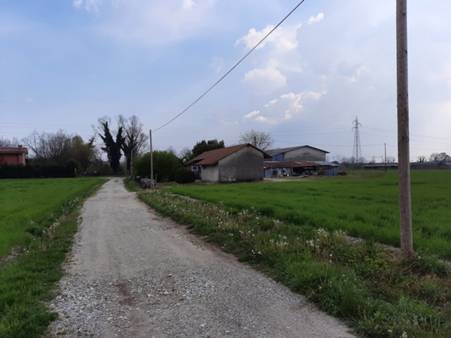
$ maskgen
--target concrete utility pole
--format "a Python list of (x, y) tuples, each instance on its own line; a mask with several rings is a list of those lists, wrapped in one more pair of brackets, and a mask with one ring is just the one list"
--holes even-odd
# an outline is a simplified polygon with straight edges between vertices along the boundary
[(397, 112), (398, 118), (398, 147), (400, 206), (400, 244), (402, 253), (406, 258), (415, 256), (413, 246), (412, 217), (411, 194), (410, 159), (409, 140), (409, 111), (408, 88), (408, 49), (407, 26), (407, 0), (397, 0), (397, 13), (396, 17), (397, 23), (397, 101), (398, 110)]
[(152, 134), (152, 130), (149, 130), (149, 134), (150, 148), (150, 176), (152, 187), (154, 183), (153, 160), (153, 151)]

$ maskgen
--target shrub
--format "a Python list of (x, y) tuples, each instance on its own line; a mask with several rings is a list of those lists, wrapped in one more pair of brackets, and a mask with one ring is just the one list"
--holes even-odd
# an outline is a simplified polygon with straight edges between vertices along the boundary
[(175, 176), (175, 180), (177, 183), (184, 184), (191, 183), (195, 181), (195, 177), (194, 173), (190, 170), (185, 168), (180, 168), (176, 171)]
[[(161, 182), (168, 181), (175, 181), (176, 173), (179, 169), (183, 168), (181, 160), (172, 152), (168, 151), (156, 151), (153, 153), (154, 173), (154, 178)], [(136, 176), (146, 177), (150, 177), (150, 153), (147, 153), (134, 161), (134, 172)]]

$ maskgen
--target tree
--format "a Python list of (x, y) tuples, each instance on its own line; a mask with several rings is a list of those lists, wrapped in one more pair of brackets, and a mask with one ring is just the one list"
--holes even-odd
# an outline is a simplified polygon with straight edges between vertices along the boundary
[(0, 147), (12, 147), (17, 146), (19, 145), (19, 141), (15, 138), (11, 139), (1, 137), (0, 140)]
[(60, 130), (55, 133), (44, 133), (46, 132), (39, 133), (35, 131), (29, 136), (23, 140), (24, 142), (34, 155), (34, 160), (37, 162), (45, 162), (48, 164), (52, 164), (63, 165), (71, 159), (71, 141), (72, 137), (61, 130)]
[(442, 162), (449, 161), (451, 160), (451, 156), (450, 156), (445, 152), (441, 152), (443, 153), (435, 153), (431, 154), (430, 159), (431, 162)]
[[(184, 168), (181, 161), (172, 151), (153, 151), (154, 170), (154, 174), (157, 181), (174, 181), (180, 169)], [(145, 155), (139, 157), (135, 160), (133, 164), (134, 170), (137, 176), (150, 177), (150, 153), (146, 153)]]
[(426, 156), (421, 155), (419, 156), (418, 157), (418, 162), (423, 163), (425, 163), (427, 161)]
[(114, 173), (117, 174), (120, 169), (120, 160), (122, 156), (121, 149), (125, 139), (123, 135), (123, 127), (119, 126), (114, 139), (112, 133), (109, 126), (109, 119), (99, 119), (98, 134), (104, 143), (104, 147), (100, 148), (106, 153), (111, 167)]
[(185, 163), (192, 159), (194, 157), (193, 154), (192, 150), (189, 149), (189, 148), (185, 148), (180, 152), (179, 157), (181, 159), (182, 163)]
[(94, 143), (94, 136), (86, 143), (80, 135), (70, 135), (60, 129), (57, 133), (39, 133), (35, 131), (28, 137), (23, 140), (32, 153), (32, 157), (31, 161), (32, 165), (43, 166), (47, 167), (54, 166), (61, 168), (70, 166), (75, 170), (74, 174), (81, 173), (86, 174), (88, 168), (92, 162), (96, 160), (96, 151)]
[(274, 143), (270, 134), (266, 132), (261, 132), (253, 130), (251, 130), (241, 134), (239, 142), (245, 144), (243, 143), (248, 143), (260, 149), (265, 150), (269, 148)]
[(121, 115), (119, 117), (119, 124), (123, 129), (125, 133), (124, 143), (123, 141), (122, 145), (122, 150), (126, 159), (126, 168), (129, 174), (131, 171), (131, 166), (132, 158), (139, 155), (148, 140), (148, 136), (144, 131), (144, 125), (139, 121), (138, 117), (134, 115), (127, 119)]
[(207, 141), (203, 140), (199, 142), (194, 146), (192, 150), (192, 154), (193, 158), (203, 153), (204, 152), (217, 149), (224, 148), (224, 142), (223, 140), (219, 141), (216, 139), (212, 139), (214, 140), (209, 140)]
[(92, 163), (96, 161), (97, 157), (96, 151), (94, 143), (95, 137), (90, 138), (88, 142), (85, 143), (81, 136), (76, 135), (72, 137), (71, 142), (71, 146), (70, 155), (71, 159), (75, 161), (79, 170), (84, 174), (85, 174)]

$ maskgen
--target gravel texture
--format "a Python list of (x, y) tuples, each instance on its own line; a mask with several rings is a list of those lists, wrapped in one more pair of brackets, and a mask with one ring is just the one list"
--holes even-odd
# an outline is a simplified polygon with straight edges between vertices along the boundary
[(347, 327), (335, 319), (319, 311), (302, 297), (291, 292), (283, 286), (188, 233), (185, 228), (158, 216), (136, 198), (134, 193), (126, 191), (120, 179), (112, 179), (93, 197), (87, 200), (82, 211), (82, 221), (71, 256), (66, 267), (67, 273), (60, 283), (59, 293), (49, 306), (59, 314), (59, 319), (51, 325), (49, 335), (56, 337), (252, 337), (352, 337)]

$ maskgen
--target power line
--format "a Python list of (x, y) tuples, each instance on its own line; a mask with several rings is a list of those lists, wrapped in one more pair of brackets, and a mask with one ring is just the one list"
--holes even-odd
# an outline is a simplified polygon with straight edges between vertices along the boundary
[(271, 30), (253, 47), (242, 57), (223, 75), (215, 82), (204, 92), (190, 104), (184, 109), (165, 123), (159, 127), (154, 130), (154, 132), (158, 131), (171, 123), (181, 116), (185, 113), (201, 100), (218, 85), (232, 72), (253, 52), (276, 30), (305, 2), (305, 0), (302, 0), (275, 26)]

